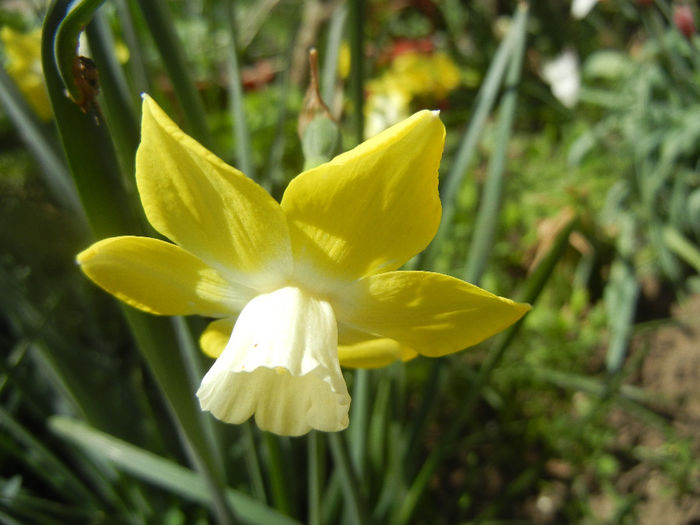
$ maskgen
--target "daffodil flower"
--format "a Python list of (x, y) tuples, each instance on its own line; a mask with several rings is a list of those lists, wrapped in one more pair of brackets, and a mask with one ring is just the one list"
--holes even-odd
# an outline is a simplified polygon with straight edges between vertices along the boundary
[(149, 96), (143, 97), (142, 139), (136, 158), (137, 187), (147, 218), (156, 230), (174, 242), (131, 236), (103, 239), (77, 256), (83, 271), (101, 287), (132, 306), (151, 313), (165, 315), (201, 315), (214, 318), (199, 340), (204, 352), (216, 359), (197, 392), (202, 408), (225, 422), (240, 423), (254, 415), (259, 428), (283, 435), (300, 435), (312, 429), (335, 432), (347, 427), (350, 399), (340, 367), (376, 367), (422, 355), (438, 357), (477, 343), (517, 321), (530, 307), (491, 294), (461, 280), (437, 273), (395, 270), (427, 246), (438, 228), (441, 212), (437, 183), (445, 130), (436, 113), (424, 110), (327, 163), (304, 172), (291, 181), (280, 203), (240, 172), (223, 162), (179, 129)]

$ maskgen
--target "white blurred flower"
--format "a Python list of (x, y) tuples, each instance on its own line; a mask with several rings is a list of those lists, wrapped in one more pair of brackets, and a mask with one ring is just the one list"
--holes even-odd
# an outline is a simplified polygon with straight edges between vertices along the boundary
[(581, 80), (578, 56), (574, 50), (568, 49), (553, 59), (545, 63), (542, 69), (542, 77), (549, 84), (553, 94), (565, 107), (574, 107), (578, 101), (580, 92)]
[(580, 19), (585, 17), (594, 7), (598, 0), (572, 0), (571, 9), (571, 13), (574, 18)]
[(367, 101), (365, 108), (365, 127), (364, 132), (365, 138), (371, 138), (392, 125), (408, 117), (409, 115), (409, 98), (402, 90), (389, 90), (385, 92), (371, 93)]

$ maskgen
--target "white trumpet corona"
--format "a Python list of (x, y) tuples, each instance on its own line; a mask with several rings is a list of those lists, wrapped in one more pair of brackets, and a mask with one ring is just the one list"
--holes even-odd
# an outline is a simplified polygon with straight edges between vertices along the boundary
[(225, 422), (242, 423), (254, 414), (256, 422), (261, 429), (284, 435), (302, 435), (313, 428), (325, 431), (338, 431), (347, 427), (350, 398), (339, 364), (337, 346), (337, 324), (334, 312), (329, 303), (318, 299), (299, 288), (289, 286), (254, 298), (244, 307), (236, 323), (229, 341), (223, 352), (205, 376), (197, 393), (201, 407)]

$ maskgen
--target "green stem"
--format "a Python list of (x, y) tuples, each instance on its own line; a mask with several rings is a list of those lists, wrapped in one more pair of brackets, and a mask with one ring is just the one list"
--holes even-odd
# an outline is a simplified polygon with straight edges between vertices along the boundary
[(231, 44), (228, 49), (228, 66), (229, 78), (228, 83), (230, 112), (231, 112), (235, 138), (236, 162), (241, 171), (251, 178), (255, 180), (256, 175), (252, 159), (252, 148), (245, 110), (243, 91), (238, 59), (236, 24), (236, 18), (234, 14), (234, 2), (229, 2), (228, 7), (227, 18), (229, 22)]
[(127, 179), (131, 184), (134, 174), (134, 160), (139, 141), (140, 132), (135, 109), (122, 69), (114, 54), (115, 43), (110, 29), (102, 13), (98, 11), (93, 19), (86, 28), (86, 32), (92, 53), (100, 74), (100, 89), (104, 98), (107, 120), (119, 159), (122, 171), (127, 174)]
[(355, 381), (353, 392), (350, 419), (351, 423), (348, 430), (351, 456), (358, 479), (362, 483), (365, 477), (365, 472), (367, 445), (368, 429), (369, 403), (369, 371), (365, 369), (359, 369), (355, 371)]
[(246, 451), (245, 460), (250, 482), (252, 486), (252, 491), (258, 501), (266, 503), (267, 499), (264, 482), (259, 460), (258, 448), (256, 443), (253, 425), (249, 420), (242, 424), (243, 430), (244, 440)]
[[(177, 341), (183, 365), (189, 381), (188, 392), (196, 392), (201, 382), (203, 375), (203, 371), (199, 357), (201, 353), (197, 344), (193, 338), (190, 326), (185, 318), (176, 316), (170, 319)], [(222, 480), (226, 478), (224, 464), (225, 456), (214, 419), (200, 410), (198, 421), (207, 442), (207, 447), (210, 452), (215, 463), (220, 466)]]
[(321, 88), (323, 101), (333, 110), (333, 102), (336, 84), (338, 61), (347, 12), (346, 6), (341, 5), (336, 9), (331, 18), (325, 50), (325, 56), (323, 62)]
[(316, 431), (312, 431), (307, 438), (308, 472), (308, 525), (321, 525), (322, 521), (322, 511), (321, 506), (323, 490), (324, 470), (323, 466), (324, 448), (323, 434)]
[(326, 484), (326, 488), (321, 506), (321, 523), (335, 523), (339, 521), (340, 508), (343, 498), (343, 489), (341, 485), (341, 479), (337, 469), (334, 468)]
[(350, 0), (350, 23), (351, 33), (350, 37), (351, 45), (351, 59), (350, 98), (353, 104), (354, 116), (354, 139), (357, 144), (361, 143), (364, 138), (364, 36), (365, 4), (364, 0)]
[(432, 243), (433, 247), (428, 254), (428, 265), (434, 264), (438, 249), (451, 231), (456, 211), (457, 195), (465, 175), (472, 162), (477, 146), (487, 119), (494, 105), (510, 59), (515, 50), (514, 45), (525, 35), (527, 14), (527, 10), (522, 8), (517, 11), (512, 26), (507, 35), (501, 43), (489, 68), (482, 86), (477, 94), (474, 111), (467, 130), (463, 138), (454, 162), (442, 185), (441, 198), (443, 209), (441, 225), (435, 238)]
[(491, 157), (482, 197), (474, 228), (474, 234), (470, 248), (464, 276), (467, 281), (476, 284), (480, 282), (490, 254), (501, 208), (501, 197), (503, 190), (503, 178), (517, 102), (517, 87), (520, 81), (525, 44), (526, 9), (520, 8), (517, 15), (524, 18), (522, 23), (523, 29), (516, 33), (518, 37), (514, 43), (511, 58), (506, 77), (506, 91), (503, 95), (497, 129), (495, 148)]
[(74, 101), (80, 101), (83, 97), (82, 91), (77, 81), (74, 68), (76, 55), (79, 43), (79, 35), (90, 21), (104, 0), (74, 0), (65, 10), (56, 32), (54, 40), (52, 41), (55, 64), (57, 67), (63, 83), (67, 92)]
[(143, 54), (144, 47), (139, 38), (136, 17), (139, 9), (134, 5), (135, 0), (115, 0), (116, 7), (121, 25), (121, 32), (124, 42), (129, 50), (129, 59), (126, 65), (130, 82), (136, 94), (140, 94), (146, 92), (150, 92), (149, 78)]
[(336, 468), (339, 474), (345, 498), (345, 515), (349, 521), (355, 525), (360, 525), (368, 523), (365, 504), (360, 492), (358, 480), (353, 467), (344, 437), (341, 433), (330, 433), (328, 436)]
[[(287, 182), (286, 177), (281, 167), (286, 143), (286, 127), (289, 117), (290, 79), (289, 71), (285, 70), (280, 74), (276, 84), (280, 94), (277, 111), (277, 121), (273, 140), (268, 152), (268, 160), (264, 177), (261, 177), (261, 184), (275, 199), (280, 200)], [(283, 63), (291, 63), (293, 51), (294, 39), (290, 36), (288, 41), (287, 51), (284, 58)]]
[(272, 497), (275, 507), (285, 514), (291, 516), (292, 514), (292, 503), (288, 492), (278, 436), (268, 432), (263, 432), (263, 439), (267, 453)]
[(100, 114), (83, 113), (76, 104), (64, 95), (64, 86), (55, 62), (53, 44), (55, 31), (69, 2), (65, 0), (55, 0), (45, 20), (42, 38), (42, 62), (44, 74), (60, 139), (82, 204), (93, 232), (99, 238), (128, 233), (140, 233), (140, 224), (134, 215), (127, 213), (131, 208), (123, 186), (117, 158), (106, 126), (96, 122)]
[[(370, 420), (368, 427), (366, 460), (363, 463), (371, 465), (371, 472), (385, 474), (387, 470), (387, 458), (386, 453), (388, 446), (389, 429), (392, 421), (390, 405), (392, 390), (392, 378), (388, 373), (378, 373), (379, 379), (376, 389), (376, 393), (373, 397), (373, 405)], [(367, 476), (366, 473), (362, 484), (366, 484)]]
[(183, 50), (176, 32), (172, 17), (166, 2), (162, 0), (139, 0), (139, 5), (168, 74), (181, 105), (192, 136), (205, 146), (211, 149), (214, 144), (206, 122), (204, 106), (189, 72), (189, 67)]
[(395, 447), (390, 445), (399, 442), (403, 439), (403, 430), (397, 421), (390, 423), (388, 430), (388, 446), (387, 450), (388, 456), (386, 471), (383, 481), (383, 487), (377, 498), (377, 502), (373, 510), (373, 518), (376, 523), (391, 523), (387, 516), (398, 507), (400, 501), (402, 501), (406, 493), (406, 484), (409, 474), (406, 468), (406, 464), (410, 461), (404, 453), (405, 447)]
[[(435, 406), (442, 382), (446, 374), (446, 359), (434, 359), (431, 364), (430, 377), (423, 387), (422, 394), (421, 403), (414, 417), (413, 417), (402, 442), (407, 467), (415, 463), (410, 459), (415, 458), (418, 451), (418, 447), (420, 439), (424, 434), (428, 423), (429, 417)], [(409, 473), (413, 475), (414, 471)]]

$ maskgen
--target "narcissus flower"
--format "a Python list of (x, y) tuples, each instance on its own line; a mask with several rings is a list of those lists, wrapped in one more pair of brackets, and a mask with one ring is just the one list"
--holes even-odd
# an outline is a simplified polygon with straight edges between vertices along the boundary
[(147, 95), (143, 100), (142, 139), (136, 158), (137, 186), (149, 223), (174, 243), (143, 237), (125, 236), (101, 240), (77, 256), (82, 269), (95, 283), (132, 306), (161, 316), (197, 314), (214, 318), (199, 340), (204, 352), (216, 359), (197, 392), (201, 407), (225, 422), (240, 423), (254, 415), (259, 428), (285, 435), (300, 435), (310, 430), (339, 431), (348, 425), (349, 396), (340, 366), (375, 367), (421, 355), (437, 357), (471, 346), (516, 322), (530, 307), (494, 295), (458, 279), (437, 273), (395, 270), (429, 243), (437, 231), (441, 210), (437, 189), (438, 171), (445, 131), (436, 113), (422, 111), (332, 161), (301, 173), (290, 183), (280, 204), (244, 174), (227, 165), (183, 133)]

